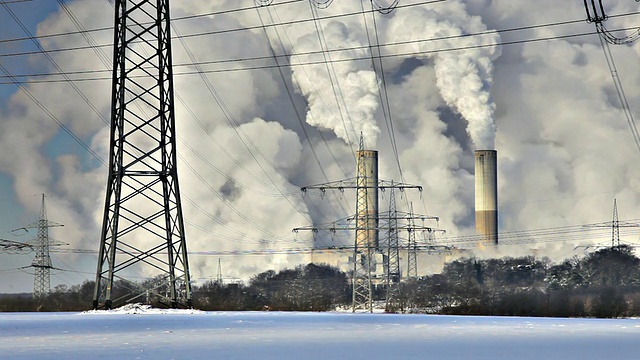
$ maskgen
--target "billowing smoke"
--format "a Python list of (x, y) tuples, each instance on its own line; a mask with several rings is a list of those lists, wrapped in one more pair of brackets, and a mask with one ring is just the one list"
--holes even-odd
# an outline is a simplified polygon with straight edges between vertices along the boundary
[(467, 131), (476, 149), (494, 149), (496, 128), (494, 118), (495, 105), (491, 98), (491, 90), (493, 70), (493, 61), (500, 55), (499, 46), (499, 35), (495, 32), (487, 31), (487, 27), (478, 16), (467, 15), (464, 3), (457, 2), (448, 6), (412, 9), (411, 11), (398, 11), (391, 20), (389, 26), (385, 31), (388, 37), (388, 43), (400, 45), (393, 46), (393, 52), (409, 54), (415, 54), (416, 58), (433, 57), (437, 85), (443, 98), (448, 105), (459, 112), (468, 123)]
[[(368, 26), (374, 28), (374, 21), (366, 16), (336, 20), (318, 20), (303, 27), (286, 27), (278, 35), (278, 41), (286, 43), (294, 55), (290, 59), (295, 84), (308, 101), (307, 124), (334, 131), (337, 136), (352, 144), (361, 131), (368, 144), (375, 147), (380, 131), (375, 118), (379, 107), (382, 81), (371, 68), (371, 45), (375, 45), (376, 35), (367, 35)], [(499, 36), (494, 32), (489, 32), (479, 17), (467, 15), (464, 4), (457, 2), (447, 7), (421, 8), (397, 12), (391, 17), (376, 20), (374, 30), (383, 35), (383, 44), (396, 44), (387, 47), (385, 54), (405, 54), (419, 58), (434, 57), (438, 88), (441, 95), (448, 105), (460, 113), (468, 123), (467, 130), (477, 149), (493, 149), (495, 145), (495, 124), (493, 116), (495, 107), (490, 95), (494, 60), (499, 56)], [(333, 7), (322, 16), (357, 11), (359, 7), (343, 5)], [(485, 36), (467, 36), (481, 33)]]
[[(204, 1), (176, 0), (171, 2), (175, 28), (182, 37), (173, 41), (180, 180), (193, 278), (214, 278), (221, 257), (224, 277), (246, 279), (258, 272), (310, 261), (306, 255), (275, 252), (268, 257), (259, 252), (309, 247), (312, 235), (292, 234), (290, 229), (352, 215), (355, 201), (351, 194), (301, 197), (298, 187), (353, 176), (355, 169), (351, 147), (363, 132), (367, 146), (376, 147), (380, 157), (380, 179), (399, 179), (394, 149), (407, 182), (424, 186), (423, 198), (413, 198), (415, 211), (439, 216), (448, 237), (473, 235), (473, 148), (500, 148), (499, 169), (500, 232), (596, 223), (610, 220), (613, 198), (617, 196), (620, 218), (632, 220), (640, 203), (638, 155), (622, 111), (597, 37), (570, 37), (594, 30), (585, 21), (581, 3), (550, 0), (530, 2), (452, 0), (436, 3), (408, 0), (389, 15), (376, 14), (378, 39), (374, 35), (371, 13), (361, 14), (370, 2), (335, 1), (328, 9), (313, 10), (316, 18), (325, 18), (314, 23), (309, 2), (279, 3), (256, 11), (253, 0)], [(107, 169), (72, 138), (24, 92), (0, 84), (0, 184), (23, 208), (9, 208), (1, 201), (0, 206), (8, 214), (23, 212), (20, 223), (6, 226), (7, 231), (37, 219), (38, 194), (47, 193), (49, 218), (66, 226), (52, 230), (52, 236), (75, 249), (98, 249)], [(57, 120), (106, 160), (109, 136), (103, 118), (109, 119), (111, 90), (109, 72), (84, 74), (90, 80), (74, 82), (86, 100), (58, 76), (38, 77), (24, 86)], [(76, 48), (49, 54), (65, 72), (108, 70), (81, 35), (41, 38), (45, 49)], [(631, 106), (640, 100), (637, 71), (640, 49), (637, 44), (612, 48)], [(65, 1), (77, 19), (88, 28), (111, 27), (113, 7), (105, 0)], [(52, 284), (93, 279), (96, 255), (55, 253), (53, 264), (77, 271), (52, 280)], [(602, 241), (585, 236), (579, 239), (559, 236), (546, 244), (505, 247), (514, 255), (538, 248), (538, 255), (572, 256), (576, 243)], [(15, 58), (2, 56), (2, 65), (15, 74), (58, 72), (42, 54)], [(393, 130), (382, 115), (382, 70), (372, 71), (369, 44), (380, 41)], [(37, 26), (40, 34), (78, 31), (64, 11), (53, 12)], [(41, 9), (35, 3), (23, 2), (10, 5), (21, 18)], [(1, 257), (8, 269), (30, 264), (31, 257)], [(114, 41), (112, 31), (97, 31), (90, 34), (98, 44), (107, 45)], [(620, 14), (637, 12), (637, 3), (627, 2), (607, 11)], [(611, 28), (631, 26), (633, 17), (608, 19)], [(13, 291), (28, 291), (33, 281), (27, 273)], [(213, 86), (225, 106), (222, 112), (204, 78)], [(28, 45), (12, 44), (12, 52), (34, 50)], [(273, 67), (272, 51), (279, 55), (280, 69)], [(186, 45), (201, 69), (193, 67)], [(500, 37), (490, 29), (525, 29), (500, 32)], [(111, 48), (101, 47), (110, 59)], [(249, 7), (246, 11), (219, 11)], [(565, 25), (531, 27), (553, 23)], [(382, 194), (381, 207), (388, 201)]]
[[(336, 4), (322, 13), (311, 7), (312, 15), (316, 20), (303, 26), (293, 26), (285, 27), (271, 39), (282, 43), (279, 45), (294, 55), (289, 60), (292, 67), (293, 81), (297, 88), (306, 98), (308, 109), (306, 116), (306, 123), (320, 128), (331, 130), (348, 144), (357, 144), (361, 132), (368, 147), (375, 148), (380, 131), (375, 118), (379, 105), (379, 81), (375, 72), (371, 69), (370, 52), (365, 29), (362, 25), (361, 17), (335, 20), (321, 20), (317, 18), (354, 10), (354, 5)], [(268, 8), (266, 12), (277, 12)]]

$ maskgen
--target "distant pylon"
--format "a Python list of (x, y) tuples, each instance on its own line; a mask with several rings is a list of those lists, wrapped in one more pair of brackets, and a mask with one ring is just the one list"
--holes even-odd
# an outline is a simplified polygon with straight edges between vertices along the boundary
[[(378, 193), (387, 189), (416, 189), (422, 192), (422, 187), (408, 184), (390, 182), (378, 179), (377, 151), (371, 150), (364, 150), (364, 140), (361, 135), (359, 149), (356, 154), (357, 167), (356, 172), (356, 178), (309, 186), (301, 188), (304, 193), (313, 188), (319, 190), (323, 193), (329, 189), (343, 191), (347, 189), (356, 189), (356, 215), (346, 218), (347, 223), (355, 219), (355, 225), (338, 225), (334, 223), (327, 227), (318, 227), (314, 226), (294, 228), (294, 232), (308, 230), (316, 232), (320, 230), (343, 231), (355, 231), (355, 238), (352, 255), (350, 260), (352, 267), (352, 311), (362, 310), (373, 312), (373, 296), (372, 279), (376, 269), (376, 254), (380, 255), (379, 240), (379, 231), (391, 228), (388, 226), (380, 227), (380, 216), (378, 208)], [(390, 216), (395, 220), (395, 216)]]
[(45, 205), (45, 195), (42, 193), (39, 220), (26, 226), (19, 228), (20, 229), (38, 228), (38, 232), (35, 245), (31, 247), (35, 250), (35, 256), (31, 265), (35, 270), (33, 294), (33, 298), (40, 298), (46, 295), (50, 292), (50, 270), (53, 268), (50, 256), (50, 249), (51, 243), (48, 231), (49, 227), (58, 227), (63, 225), (48, 220)]
[(398, 221), (397, 217), (398, 215), (395, 196), (395, 190), (392, 185), (389, 196), (389, 222), (387, 234), (388, 235), (387, 244), (387, 258), (386, 281), (387, 292), (386, 297), (386, 311), (393, 312), (397, 310), (402, 310), (401, 298), (401, 276), (399, 250)]
[(142, 294), (136, 294), (120, 299), (113, 299), (114, 278), (127, 282), (127, 276), (142, 274), (162, 280), (162, 286), (153, 289), (155, 295), (171, 307), (183, 306), (192, 307), (192, 297), (182, 210), (178, 181), (170, 23), (169, 0), (115, 0), (115, 41), (114, 46), (109, 169), (93, 304), (93, 308), (111, 308), (115, 301), (132, 301)]
[(408, 232), (407, 258), (407, 279), (414, 279), (418, 277), (417, 270), (417, 244), (415, 231), (415, 227), (413, 215), (413, 203), (410, 206), (410, 213), (411, 215), (409, 220), (410, 226)]
[(617, 204), (617, 199), (614, 198), (614, 204), (612, 222), (612, 247), (620, 246), (620, 239), (619, 228), (620, 226), (618, 217)]
[(218, 261), (218, 265), (216, 281), (218, 284), (222, 284), (223, 283), (222, 274), (221, 264), (221, 260), (219, 257)]
[(611, 222), (608, 222), (586, 225), (588, 227), (611, 227), (611, 247), (614, 248), (620, 247), (621, 243), (620, 238), (620, 227), (640, 227), (640, 225), (636, 223), (620, 222), (618, 218), (617, 199), (614, 198), (614, 202), (612, 220)]

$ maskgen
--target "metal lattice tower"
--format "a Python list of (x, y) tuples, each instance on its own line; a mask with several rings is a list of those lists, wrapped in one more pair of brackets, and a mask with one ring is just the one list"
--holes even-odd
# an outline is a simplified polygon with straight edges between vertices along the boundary
[(221, 260), (219, 257), (218, 262), (218, 267), (217, 271), (216, 282), (221, 285), (222, 285), (223, 281), (222, 275)]
[(397, 218), (398, 214), (396, 206), (395, 189), (391, 187), (389, 198), (389, 221), (387, 235), (387, 260), (386, 283), (387, 292), (386, 297), (386, 311), (393, 311), (398, 307), (401, 294), (401, 275), (399, 249), (398, 223)]
[(617, 201), (618, 200), (614, 199), (614, 203), (612, 221), (611, 228), (612, 226), (612, 242), (611, 246), (613, 247), (620, 246), (620, 233), (619, 228), (620, 226), (618, 216), (617, 205)]
[(417, 251), (418, 253), (417, 243), (415, 235), (415, 226), (413, 216), (413, 206), (411, 203), (410, 208), (410, 212), (411, 216), (409, 220), (410, 227), (408, 231), (407, 260), (407, 279), (413, 279), (417, 278)]
[(621, 243), (620, 236), (620, 227), (640, 227), (640, 224), (634, 223), (629, 223), (624, 221), (620, 222), (618, 218), (617, 199), (614, 199), (613, 214), (611, 222), (607, 222), (595, 224), (587, 225), (587, 227), (599, 227), (597, 228), (610, 227), (611, 229), (611, 247), (614, 248), (620, 247)]
[(169, 0), (115, 0), (115, 22), (109, 172), (93, 303), (93, 308), (111, 308), (114, 302), (132, 300), (136, 295), (127, 299), (112, 299), (114, 278), (126, 281), (127, 275), (141, 273), (148, 277), (155, 276), (165, 282), (166, 292), (157, 291), (156, 295), (173, 307), (192, 305), (192, 297), (182, 210), (178, 182), (171, 45)]
[(35, 240), (35, 245), (31, 246), (35, 251), (35, 255), (31, 265), (35, 269), (33, 295), (34, 298), (40, 298), (47, 295), (50, 290), (50, 270), (53, 268), (50, 256), (50, 250), (51, 242), (48, 229), (51, 227), (58, 227), (63, 225), (48, 220), (47, 217), (45, 202), (45, 195), (42, 193), (39, 220), (21, 228), (25, 230), (32, 228), (38, 229), (37, 237)]
[(378, 190), (395, 189), (415, 189), (422, 191), (422, 186), (410, 185), (378, 180), (377, 161), (377, 151), (369, 150), (364, 150), (364, 141), (361, 136), (359, 148), (356, 158), (357, 162), (357, 175), (355, 179), (351, 179), (304, 187), (300, 189), (305, 192), (311, 189), (316, 189), (323, 193), (328, 189), (343, 191), (347, 189), (356, 189), (356, 214), (352, 217), (347, 218), (347, 223), (355, 218), (355, 225), (339, 225), (335, 222), (326, 226), (316, 227), (317, 226), (294, 228), (293, 231), (308, 230), (315, 232), (321, 230), (338, 231), (355, 231), (355, 238), (352, 256), (352, 311), (360, 310), (373, 311), (373, 296), (372, 279), (376, 266), (375, 255), (380, 252), (378, 240), (380, 231), (392, 228), (388, 225), (380, 226), (380, 219), (385, 220), (393, 216), (386, 217), (382, 219), (378, 211)]

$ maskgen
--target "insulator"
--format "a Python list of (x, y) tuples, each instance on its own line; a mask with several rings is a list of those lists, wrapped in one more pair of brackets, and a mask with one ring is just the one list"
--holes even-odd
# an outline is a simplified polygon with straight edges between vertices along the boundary
[(587, 16), (587, 22), (592, 23), (599, 23), (606, 20), (609, 17), (605, 13), (604, 8), (602, 4), (602, 0), (584, 0), (584, 3)]
[(390, 5), (386, 6), (382, 6), (378, 4), (375, 0), (371, 0), (372, 8), (375, 8), (375, 10), (382, 14), (388, 14), (394, 11), (396, 8), (399, 2), (399, 0), (394, 0)]
[(263, 7), (271, 5), (273, 2), (273, 0), (254, 0), (254, 4), (255, 2), (256, 6)]
[(310, 0), (311, 2), (316, 8), (321, 9), (325, 9), (329, 7), (333, 1), (334, 0)]

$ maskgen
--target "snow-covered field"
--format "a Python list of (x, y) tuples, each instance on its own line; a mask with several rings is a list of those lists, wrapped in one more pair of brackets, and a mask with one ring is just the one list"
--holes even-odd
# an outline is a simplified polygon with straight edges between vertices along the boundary
[(161, 311), (143, 308), (139, 310), (77, 313), (0, 313), (0, 359), (298, 359), (516, 359), (520, 360), (531, 359), (640, 359), (640, 319), (619, 319), (615, 320), (493, 317), (326, 313)]

